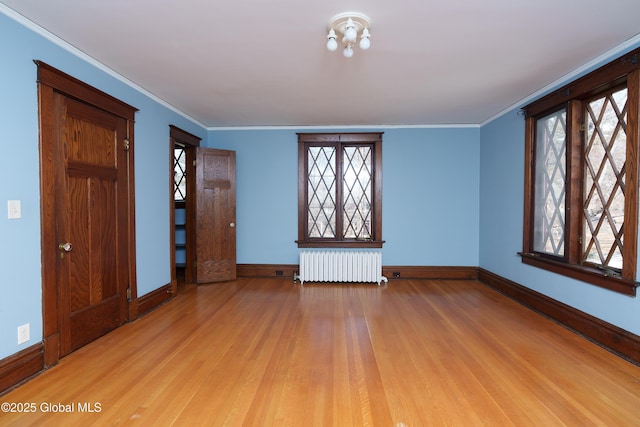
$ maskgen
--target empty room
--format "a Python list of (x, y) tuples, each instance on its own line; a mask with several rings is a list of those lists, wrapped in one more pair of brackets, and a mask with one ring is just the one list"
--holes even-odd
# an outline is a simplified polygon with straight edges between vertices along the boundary
[(314, 2), (148, 1), (0, 0), (0, 122), (3, 131), (0, 200), (7, 208), (0, 220), (0, 426), (140, 425), (175, 426), (623, 426), (640, 425), (640, 304), (636, 293), (640, 279), (640, 4), (637, 0), (489, 1)]

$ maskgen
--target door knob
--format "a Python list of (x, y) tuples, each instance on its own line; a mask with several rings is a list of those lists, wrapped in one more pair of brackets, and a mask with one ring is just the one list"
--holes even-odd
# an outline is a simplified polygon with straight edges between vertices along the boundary
[(234, 228), (235, 227), (235, 223), (233, 222), (231, 222), (230, 225), (231, 228)]
[(65, 243), (60, 243), (58, 247), (59, 247), (59, 249), (66, 252), (70, 252), (72, 250), (72, 246), (71, 243), (67, 242), (63, 242)]

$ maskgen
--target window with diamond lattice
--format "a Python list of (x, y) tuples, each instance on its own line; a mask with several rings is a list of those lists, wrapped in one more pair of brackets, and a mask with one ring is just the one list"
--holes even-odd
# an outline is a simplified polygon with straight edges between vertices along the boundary
[(627, 89), (623, 88), (586, 103), (587, 117), (584, 174), (585, 178), (584, 197), (584, 240), (583, 261), (620, 270), (622, 266), (623, 233), (625, 196), (626, 130)]
[(174, 201), (182, 201), (186, 200), (187, 190), (186, 156), (186, 152), (185, 148), (176, 145), (174, 149)]
[(526, 127), (525, 172), (525, 210), (522, 261), (525, 263), (630, 295), (635, 295), (637, 286), (637, 259), (639, 180), (639, 165), (640, 69), (638, 49), (525, 107)]
[(541, 252), (558, 256), (564, 256), (565, 206), (566, 188), (565, 184), (566, 176), (566, 110), (562, 109), (538, 120), (536, 132), (536, 152), (535, 187), (536, 191), (534, 213), (534, 250)]
[(331, 246), (338, 247), (381, 247), (381, 133), (366, 133), (364, 134), (299, 134), (299, 237), (297, 242), (300, 247)]

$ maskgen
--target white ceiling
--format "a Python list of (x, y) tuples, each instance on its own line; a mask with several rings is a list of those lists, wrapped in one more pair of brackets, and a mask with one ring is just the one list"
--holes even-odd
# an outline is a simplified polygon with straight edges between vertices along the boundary
[[(0, 0), (7, 6), (207, 127), (282, 126), (349, 126), (479, 124), (608, 51), (636, 37), (640, 32), (640, 0), (385, 0), (308, 1), (300, 0), (61, 0)], [(366, 14), (371, 20), (371, 48), (348, 59), (326, 49), (326, 24), (332, 16), (349, 10)]]

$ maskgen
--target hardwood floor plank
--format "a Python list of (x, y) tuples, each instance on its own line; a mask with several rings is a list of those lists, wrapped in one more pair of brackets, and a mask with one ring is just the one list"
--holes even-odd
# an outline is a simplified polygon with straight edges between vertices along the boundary
[[(380, 287), (369, 285), (294, 284), (285, 279), (255, 278), (202, 286), (182, 285), (176, 298), (141, 319), (116, 330), (62, 359), (60, 364), (0, 398), (1, 402), (34, 403), (37, 407), (34, 413), (0, 413), (1, 426), (50, 425), (260, 426), (503, 426), (578, 425), (625, 426), (638, 425), (637, 409), (640, 405), (640, 369), (542, 316), (531, 311), (478, 282), (461, 280), (397, 280)], [(73, 405), (72, 412), (47, 412), (47, 405)], [(89, 405), (99, 404), (100, 412), (87, 412)]]

